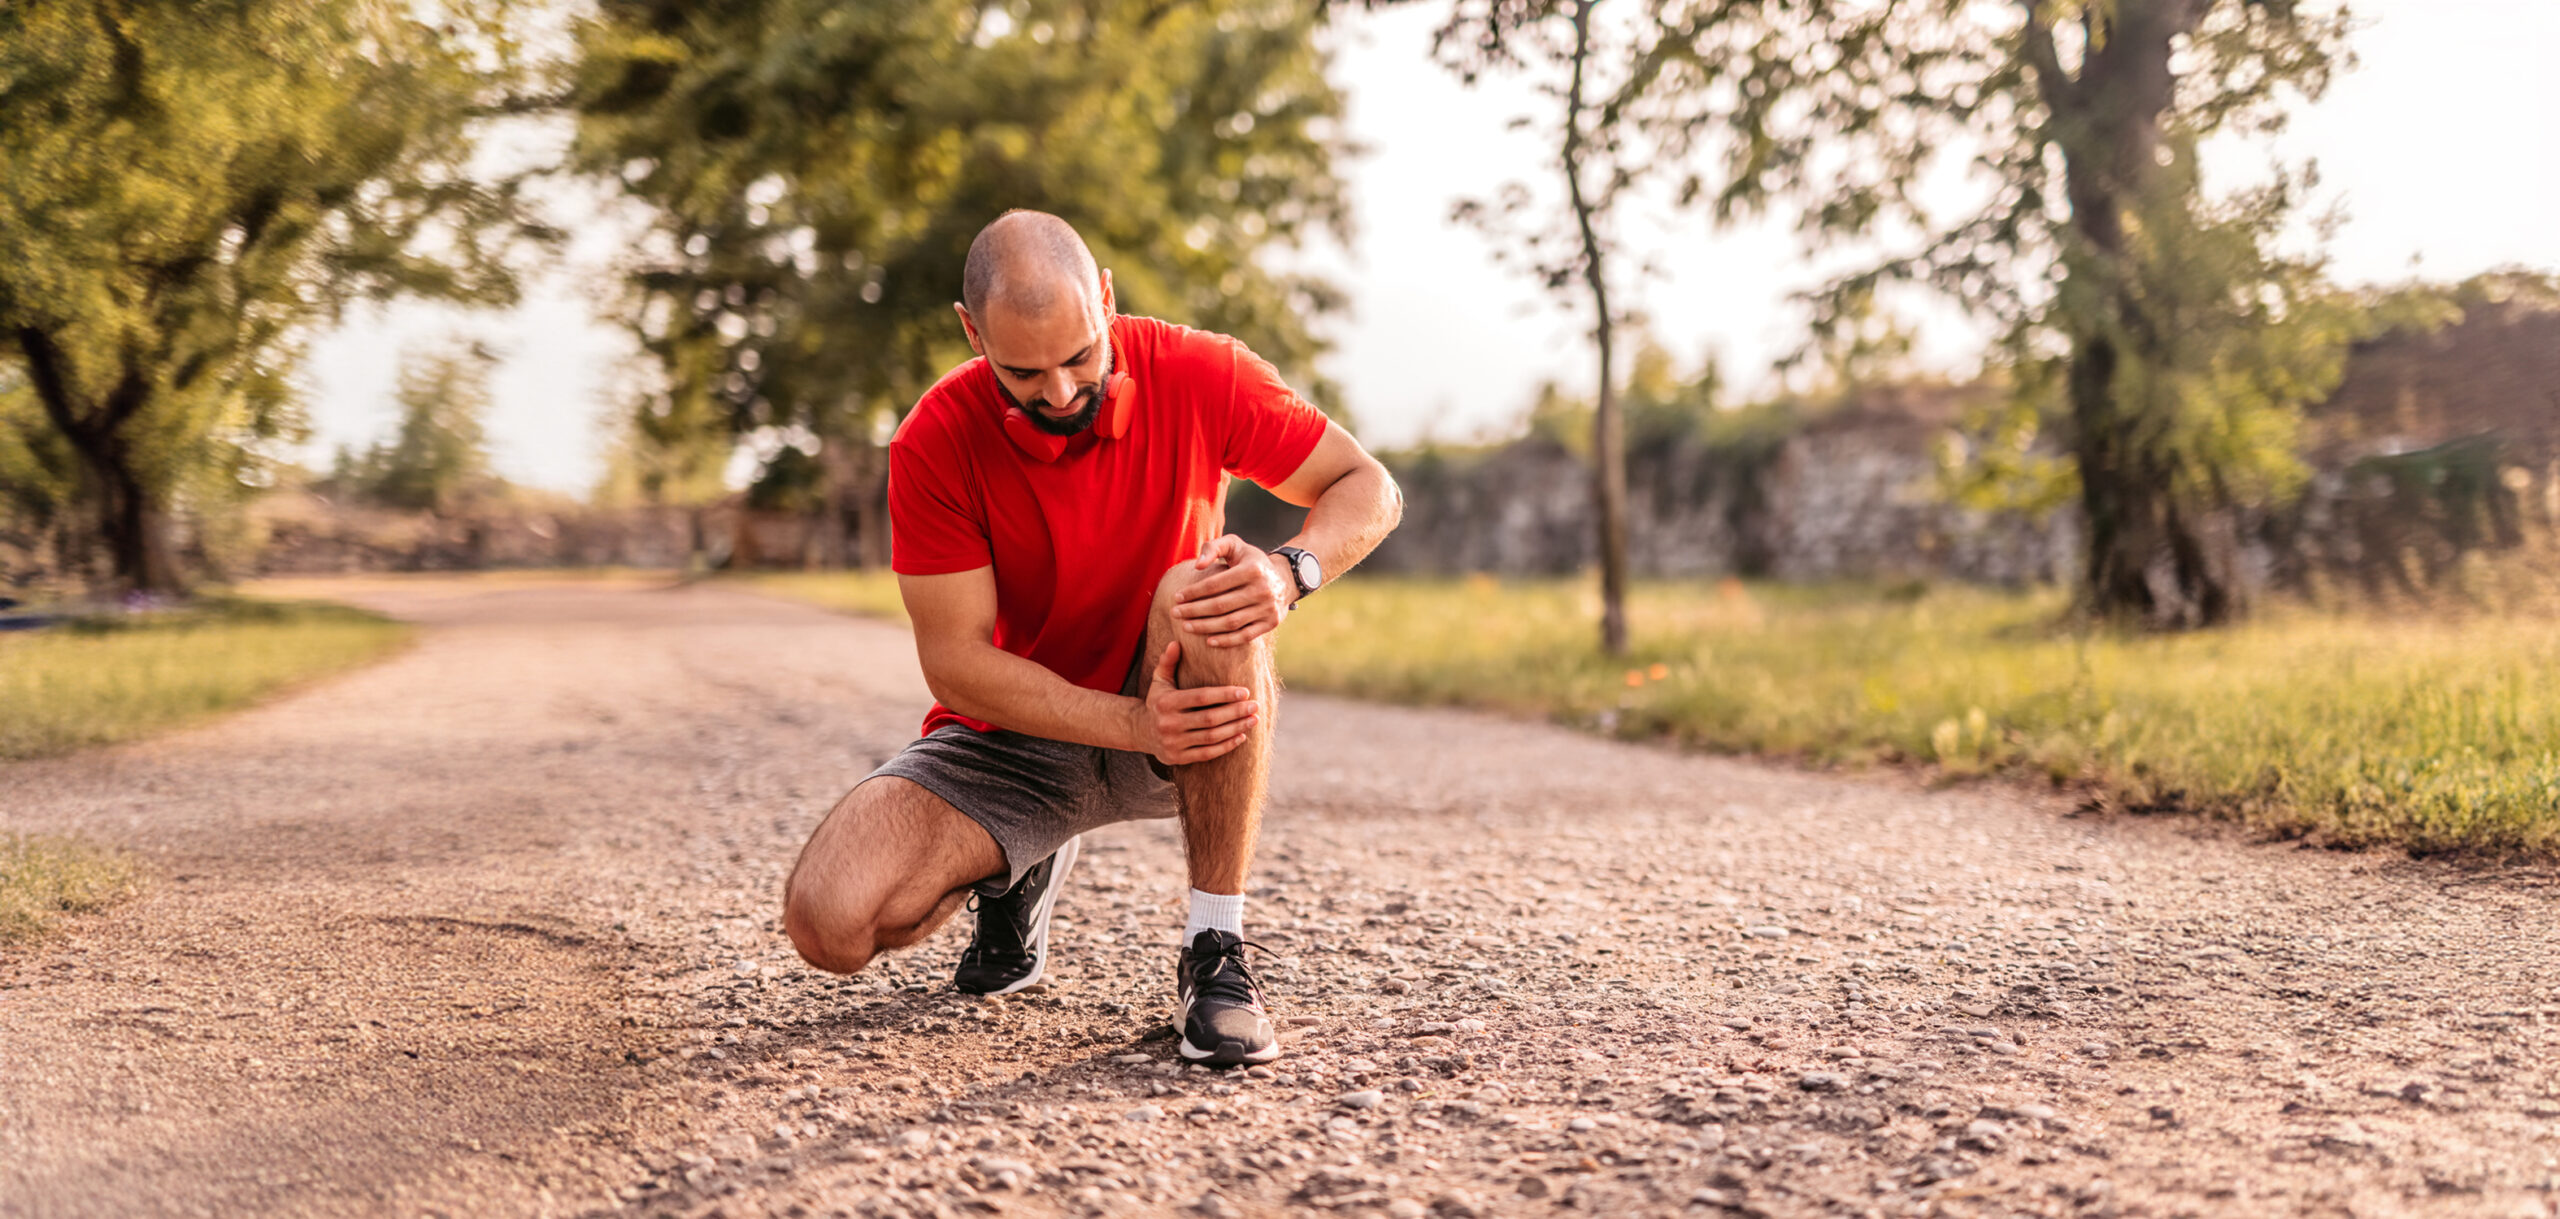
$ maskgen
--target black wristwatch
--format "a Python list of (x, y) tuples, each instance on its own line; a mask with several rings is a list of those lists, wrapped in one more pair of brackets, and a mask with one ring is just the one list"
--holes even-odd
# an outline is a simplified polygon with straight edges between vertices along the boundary
[(1292, 546), (1281, 546), (1270, 552), (1286, 560), (1297, 590), (1297, 599), (1302, 601), (1320, 588), (1323, 577), (1320, 561), (1311, 552)]

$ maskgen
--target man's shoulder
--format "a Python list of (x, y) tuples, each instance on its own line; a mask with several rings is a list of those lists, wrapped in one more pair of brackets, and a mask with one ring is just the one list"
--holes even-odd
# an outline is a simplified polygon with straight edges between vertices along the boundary
[(918, 444), (966, 444), (966, 428), (984, 394), (989, 376), (983, 357), (975, 357), (951, 370), (923, 393), (892, 435), (892, 448), (911, 448)]
[(1126, 345), (1133, 371), (1176, 376), (1198, 372), (1229, 373), (1244, 345), (1231, 336), (1137, 315), (1121, 315), (1114, 335)]

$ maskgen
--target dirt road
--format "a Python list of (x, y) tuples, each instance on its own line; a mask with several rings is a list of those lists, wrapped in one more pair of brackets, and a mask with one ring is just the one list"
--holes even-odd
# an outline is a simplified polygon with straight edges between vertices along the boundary
[(0, 958), (0, 1214), (1282, 1214), (1747, 1214), (2554, 1215), (2560, 1172), (2560, 915), (2550, 877), (2246, 843), (2188, 821), (2070, 819), (2067, 801), (1824, 776), (1604, 742), (1491, 717), (1288, 698), (1278, 785), (1248, 916), (1292, 1050), (1275, 1068), (1225, 1076), (1175, 1068), (1163, 1026), (1182, 885), (1169, 825), (1124, 826), (1096, 835), (1060, 907), (1059, 958), (1045, 992), (988, 1002), (946, 993), (958, 927), (876, 972), (840, 981), (801, 968), (774, 924), (778, 884), (802, 836), (847, 785), (910, 736), (926, 697), (903, 632), (719, 588), (376, 580), (330, 591), (426, 624), (418, 646), (386, 663), (207, 727), (136, 745), (0, 769), (0, 827), (77, 831), (143, 852), (160, 878), (148, 897), (39, 950)]

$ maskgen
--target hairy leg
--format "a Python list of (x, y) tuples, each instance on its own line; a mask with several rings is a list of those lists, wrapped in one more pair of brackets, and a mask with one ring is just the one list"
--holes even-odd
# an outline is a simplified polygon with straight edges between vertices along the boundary
[(857, 972), (881, 951), (908, 946), (928, 936), (964, 904), (972, 884), (1005, 868), (1003, 854), (985, 830), (948, 803), (908, 779), (882, 775), (862, 782), (838, 803), (806, 843), (784, 891), (784, 928), (801, 955), (815, 967), (834, 973)]
[(1241, 895), (1258, 832), (1267, 787), (1279, 688), (1270, 635), (1239, 647), (1213, 648), (1198, 636), (1178, 630), (1170, 611), (1177, 592), (1194, 579), (1214, 575), (1218, 569), (1199, 570), (1187, 561), (1167, 572), (1157, 588), (1150, 617), (1146, 659), (1158, 657), (1169, 640), (1179, 640), (1183, 648), (1176, 684), (1185, 689), (1208, 685), (1238, 686), (1252, 689), (1261, 714), (1241, 745), (1218, 759), (1174, 767), (1174, 780), (1182, 795), (1184, 832), (1191, 886), (1209, 894)]

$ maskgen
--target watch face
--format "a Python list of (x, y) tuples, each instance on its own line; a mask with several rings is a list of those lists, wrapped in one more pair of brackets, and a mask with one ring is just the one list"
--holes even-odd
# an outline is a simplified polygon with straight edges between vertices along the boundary
[(1302, 589), (1311, 591), (1321, 583), (1321, 567), (1314, 555), (1301, 551), (1292, 556), (1292, 565)]

